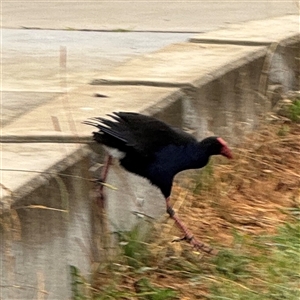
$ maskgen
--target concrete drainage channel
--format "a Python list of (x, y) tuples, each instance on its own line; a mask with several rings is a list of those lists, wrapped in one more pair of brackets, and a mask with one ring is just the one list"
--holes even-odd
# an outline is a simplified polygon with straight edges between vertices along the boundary
[[(68, 299), (71, 294), (69, 265), (74, 265), (85, 274), (89, 274), (92, 261), (103, 261), (107, 251), (104, 234), (105, 228), (101, 214), (92, 194), (93, 186), (89, 180), (92, 174), (88, 170), (97, 171), (97, 164), (102, 162), (103, 154), (102, 149), (91, 142), (91, 128), (80, 123), (90, 117), (102, 116), (113, 111), (136, 111), (155, 116), (173, 125), (186, 128), (200, 138), (212, 133), (223, 136), (232, 144), (238, 143), (241, 137), (257, 125), (260, 117), (270, 110), (280, 93), (299, 88), (299, 16), (286, 16), (274, 19), (250, 22), (218, 31), (198, 35), (185, 43), (173, 44), (158, 51), (134, 59), (93, 80), (91, 85), (78, 88), (67, 95), (62, 95), (24, 115), (4, 128), (2, 139), (2, 164), (0, 221), (1, 229), (1, 262), (2, 268), (1, 299)], [(159, 192), (142, 179), (124, 172), (115, 164), (110, 170), (108, 182), (118, 190), (106, 189), (107, 199), (106, 214), (109, 226), (108, 230), (130, 229), (136, 221), (136, 216), (132, 212), (141, 212), (156, 218), (165, 213), (165, 204)]]

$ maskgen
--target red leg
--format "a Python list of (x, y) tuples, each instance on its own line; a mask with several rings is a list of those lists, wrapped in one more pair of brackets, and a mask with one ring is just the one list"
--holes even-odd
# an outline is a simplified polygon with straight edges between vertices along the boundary
[(184, 233), (184, 237), (183, 238), (174, 240), (174, 241), (178, 241), (185, 240), (191, 244), (196, 250), (201, 250), (207, 253), (216, 253), (216, 251), (214, 251), (214, 249), (200, 241), (196, 240), (193, 235), (176, 215), (175, 212), (168, 202), (170, 202), (170, 198), (169, 197), (166, 199), (167, 211), (170, 216), (175, 222), (176, 224), (179, 228)]
[(95, 223), (95, 230), (99, 233), (98, 238), (99, 236), (99, 241), (105, 247), (109, 247), (110, 243), (110, 236), (108, 226), (108, 222), (106, 213), (105, 200), (104, 187), (104, 183), (106, 182), (109, 169), (110, 166), (112, 161), (112, 158), (109, 154), (105, 159), (104, 165), (102, 166), (100, 178), (96, 180), (95, 195), (95, 200), (96, 204), (95, 215), (99, 221)]
[(101, 177), (99, 181), (100, 184), (98, 188), (98, 197), (97, 201), (99, 205), (103, 208), (104, 208), (104, 193), (103, 188), (104, 190), (104, 185), (100, 183), (105, 183), (106, 181), (109, 169), (109, 167), (112, 161), (112, 157), (109, 155), (108, 154), (105, 160), (103, 168), (101, 173)]
[[(106, 182), (107, 177), (109, 169), (109, 167), (111, 164), (112, 160), (112, 156), (108, 155), (107, 155), (101, 174), (101, 176), (100, 181), (104, 183)], [(100, 186), (101, 191), (103, 191), (104, 184)]]

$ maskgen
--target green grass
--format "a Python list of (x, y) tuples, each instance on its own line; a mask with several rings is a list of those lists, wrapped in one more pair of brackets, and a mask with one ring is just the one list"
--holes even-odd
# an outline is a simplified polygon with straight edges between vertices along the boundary
[(214, 269), (214, 277), (215, 281), (209, 285), (210, 293), (209, 299), (253, 300), (259, 299), (290, 300), (300, 299), (300, 222), (298, 218), (294, 223), (288, 223), (278, 229), (277, 235), (273, 236), (262, 236), (258, 237), (240, 236), (235, 240), (234, 248), (220, 253), (217, 257), (213, 259)]
[(277, 133), (279, 135), (277, 136), (283, 137), (289, 134), (290, 130), (290, 127), (287, 125), (282, 125), (279, 129)]
[(84, 277), (80, 274), (80, 270), (79, 269), (72, 265), (71, 264), (70, 269), (71, 284), (72, 292), (72, 300), (85, 300), (90, 299), (89, 294), (90, 296), (89, 289), (89, 285)]
[(147, 245), (143, 240), (140, 229), (139, 225), (135, 226), (131, 231), (120, 231), (118, 232), (120, 244), (121, 249), (123, 258), (126, 260), (126, 264), (134, 269), (138, 269), (145, 266), (145, 263), (150, 254)]
[[(73, 300), (82, 300), (131, 299), (160, 300), (179, 299), (180, 291), (167, 287), (161, 287), (151, 281), (152, 275), (157, 272), (164, 273), (172, 273), (176, 282), (188, 283), (195, 286), (205, 286), (206, 296), (200, 299), (245, 300), (295, 300), (300, 298), (300, 208), (294, 208), (288, 212), (292, 217), (292, 221), (278, 228), (277, 235), (269, 235), (253, 236), (233, 231), (234, 240), (231, 247), (225, 250), (221, 250), (215, 257), (204, 259), (200, 264), (198, 259), (189, 252), (184, 252), (181, 256), (167, 255), (158, 259), (153, 257), (146, 243), (138, 241), (138, 227), (131, 232), (121, 233), (121, 253), (118, 261), (112, 263), (106, 269), (106, 273), (111, 280), (101, 286), (91, 287), (75, 267), (71, 267)], [(130, 282), (123, 284), (126, 277), (130, 278)]]
[(300, 122), (300, 99), (295, 99), (290, 106), (289, 105), (287, 109), (288, 115), (288, 117), (294, 122)]
[(102, 289), (101, 293), (97, 294), (92, 298), (95, 300), (104, 300), (125, 299), (129, 299), (152, 300), (167, 300), (178, 299), (177, 292), (171, 289), (167, 288), (159, 288), (155, 287), (151, 284), (147, 278), (140, 278), (135, 284), (136, 292), (122, 290), (116, 285), (109, 285), (103, 289)]
[[(103, 264), (99, 269), (99, 274), (95, 276), (96, 278), (102, 274), (106, 274), (105, 284), (102, 285), (90, 283), (85, 277), (81, 275), (79, 270), (74, 266), (70, 266), (70, 270), (72, 291), (72, 300), (95, 300), (130, 299), (153, 300), (165, 300), (178, 299), (178, 292), (173, 289), (160, 287), (152, 283), (146, 276), (157, 268), (152, 265), (152, 256), (148, 248), (148, 244), (143, 241), (140, 226), (138, 225), (130, 231), (118, 231), (120, 250), (120, 255), (113, 261)], [(124, 282), (124, 278), (131, 278), (131, 284), (127, 288)]]
[(159, 300), (178, 299), (177, 296), (177, 292), (172, 289), (168, 288), (159, 288), (155, 287), (151, 284), (147, 278), (144, 277), (140, 279), (135, 283), (136, 290), (138, 291), (137, 296), (139, 299), (152, 300)]
[(211, 186), (211, 185), (213, 181), (213, 161), (211, 160), (206, 166), (199, 171), (195, 172), (192, 179), (195, 183), (195, 184), (194, 188), (192, 192), (195, 194), (199, 194), (202, 191)]
[(285, 117), (289, 118), (292, 122), (299, 123), (300, 121), (300, 99), (299, 97), (295, 97), (292, 99), (290, 104), (284, 104), (280, 113), (282, 115)]

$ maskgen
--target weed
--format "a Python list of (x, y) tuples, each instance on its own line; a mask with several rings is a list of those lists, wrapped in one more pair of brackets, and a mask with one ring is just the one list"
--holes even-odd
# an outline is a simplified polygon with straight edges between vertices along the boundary
[(210, 186), (213, 181), (213, 163), (211, 160), (201, 171), (197, 171), (192, 179), (195, 183), (195, 186), (193, 192), (194, 194), (198, 194), (203, 190)]
[(216, 265), (216, 271), (221, 274), (227, 278), (231, 280), (239, 280), (242, 278), (249, 278), (251, 274), (248, 270), (250, 262), (251, 262), (250, 258), (245, 255), (240, 254), (229, 250), (224, 250), (226, 251), (221, 251), (217, 257), (213, 260), (215, 265)]
[(123, 232), (121, 231), (117, 232), (119, 236), (121, 249), (125, 259), (127, 260), (127, 264), (131, 267), (137, 269), (143, 266), (147, 263), (149, 255), (149, 251), (145, 242), (142, 241), (139, 226), (137, 225), (130, 231)]
[(290, 127), (286, 125), (284, 125), (280, 127), (277, 133), (278, 135), (278, 136), (282, 137), (288, 135), (290, 130)]
[(151, 284), (147, 278), (142, 278), (135, 282), (135, 288), (138, 294), (138, 298), (140, 299), (149, 300), (161, 300), (178, 299), (177, 296), (177, 292), (172, 289), (168, 288), (159, 288), (155, 287)]
[(103, 287), (102, 286), (101, 293), (97, 292), (97, 294), (96, 292), (93, 298), (95, 300), (106, 300), (125, 299), (131, 299), (134, 295), (132, 292), (128, 291), (119, 290), (117, 286), (115, 286), (117, 285), (112, 283)]
[[(177, 292), (172, 289), (168, 288), (164, 288), (156, 287), (151, 284), (148, 279), (144, 277), (133, 283), (133, 289), (131, 290), (127, 289), (127, 290), (123, 287), (119, 287), (115, 282), (107, 285), (101, 288), (101, 290), (94, 294), (94, 300), (127, 299), (155, 300), (166, 300), (177, 299)], [(83, 298), (77, 298), (81, 300)]]
[(299, 258), (300, 252), (300, 221), (293, 223), (288, 223), (280, 227), (276, 236), (262, 236), (250, 241), (247, 239), (239, 239), (238, 243), (244, 242), (243, 248), (238, 251), (234, 250), (228, 250), (221, 252), (213, 261), (216, 266), (216, 275), (217, 281), (210, 285), (210, 299), (254, 300), (259, 299), (272, 299), (276, 300), (287, 299), (293, 300), (299, 299), (300, 295), (300, 288), (299, 290), (300, 278), (299, 272), (300, 264)]
[(300, 122), (300, 99), (295, 99), (289, 107), (288, 105), (288, 117), (294, 122)]
[(87, 293), (88, 287), (88, 285), (85, 279), (80, 273), (80, 271), (76, 267), (71, 265), (70, 268), (71, 281), (72, 293), (72, 300), (85, 300), (90, 299), (87, 297), (88, 291)]
[(290, 103), (285, 103), (283, 104), (281, 109), (279, 112), (279, 114), (289, 119), (293, 122), (298, 123), (300, 122), (300, 99), (299, 97), (295, 97), (288, 102)]

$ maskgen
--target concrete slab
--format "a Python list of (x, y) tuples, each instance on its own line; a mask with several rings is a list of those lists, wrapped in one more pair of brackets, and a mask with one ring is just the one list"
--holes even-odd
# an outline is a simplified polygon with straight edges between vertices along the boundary
[[(63, 92), (77, 87), (88, 82), (98, 74), (114, 67), (130, 58), (159, 49), (171, 43), (185, 41), (190, 37), (190, 34), (184, 33), (163, 33), (113, 32), (93, 32), (50, 30), (33, 30), (11, 29), (2, 29), (2, 46), (1, 50), (2, 60), (2, 74), (1, 89), (5, 91), (16, 91)], [(65, 51), (60, 53), (61, 46)]]
[(68, 137), (73, 137), (72, 142), (76, 142), (76, 138), (91, 138), (92, 127), (83, 124), (81, 123), (91, 117), (103, 116), (114, 111), (142, 111), (146, 113), (154, 113), (159, 110), (164, 106), (176, 101), (180, 96), (181, 92), (176, 88), (166, 88), (137, 86), (133, 87), (127, 86), (85, 86), (69, 93), (31, 111), (3, 128), (2, 133), (2, 137), (9, 136), (14, 136), (17, 143), (19, 138), (31, 137), (31, 142), (35, 142), (32, 137), (36, 136), (36, 141), (42, 142), (45, 141), (49, 142), (54, 141), (56, 136), (63, 144), (64, 135), (68, 140)]
[[(74, 164), (90, 151), (89, 147), (84, 147), (79, 144), (45, 143), (24, 143), (20, 144), (6, 143), (1, 145), (1, 185), (6, 191), (11, 193), (11, 196), (15, 202), (24, 197), (32, 191), (36, 189), (43, 184), (47, 184), (50, 179), (57, 176), (63, 170)], [(2, 193), (0, 203), (5, 200), (3, 197), (8, 195)]]
[(299, 14), (295, 15), (291, 15), (270, 19), (265, 20), (251, 21), (246, 23), (230, 25), (224, 29), (212, 32), (202, 33), (190, 39), (191, 42), (200, 43), (232, 44), (249, 45), (267, 45), (276, 42), (282, 42), (288, 39), (299, 36), (300, 28), (300, 19)]
[(37, 6), (36, 2), (28, 1), (19, 2), (5, 0), (2, 4), (2, 26), (8, 28), (44, 28), (78, 30), (78, 29), (95, 30), (116, 30), (120, 29), (127, 30), (179, 31), (200, 32), (210, 30), (214, 30), (231, 22), (241, 22), (256, 19), (262, 19), (296, 12), (300, 9), (295, 0), (285, 1), (272, 0), (256, 1), (251, 0), (245, 1), (200, 1), (190, 0), (180, 1), (176, 0), (172, 1), (145, 1), (141, 0), (105, 1), (39, 1)]
[(144, 56), (131, 60), (108, 72), (93, 81), (92, 84), (129, 84), (134, 85), (139, 84), (157, 86), (181, 87), (198, 86), (206, 83), (239, 66), (243, 65), (247, 61), (251, 61), (264, 56), (266, 52), (265, 47), (256, 47), (229, 45), (213, 45), (190, 43), (180, 43), (170, 45), (156, 52), (144, 55)]
[(5, 126), (12, 122), (15, 119), (35, 108), (40, 105), (48, 102), (59, 96), (60, 93), (42, 92), (41, 93), (35, 92), (27, 92), (3, 91), (1, 94), (1, 110), (2, 126)]

